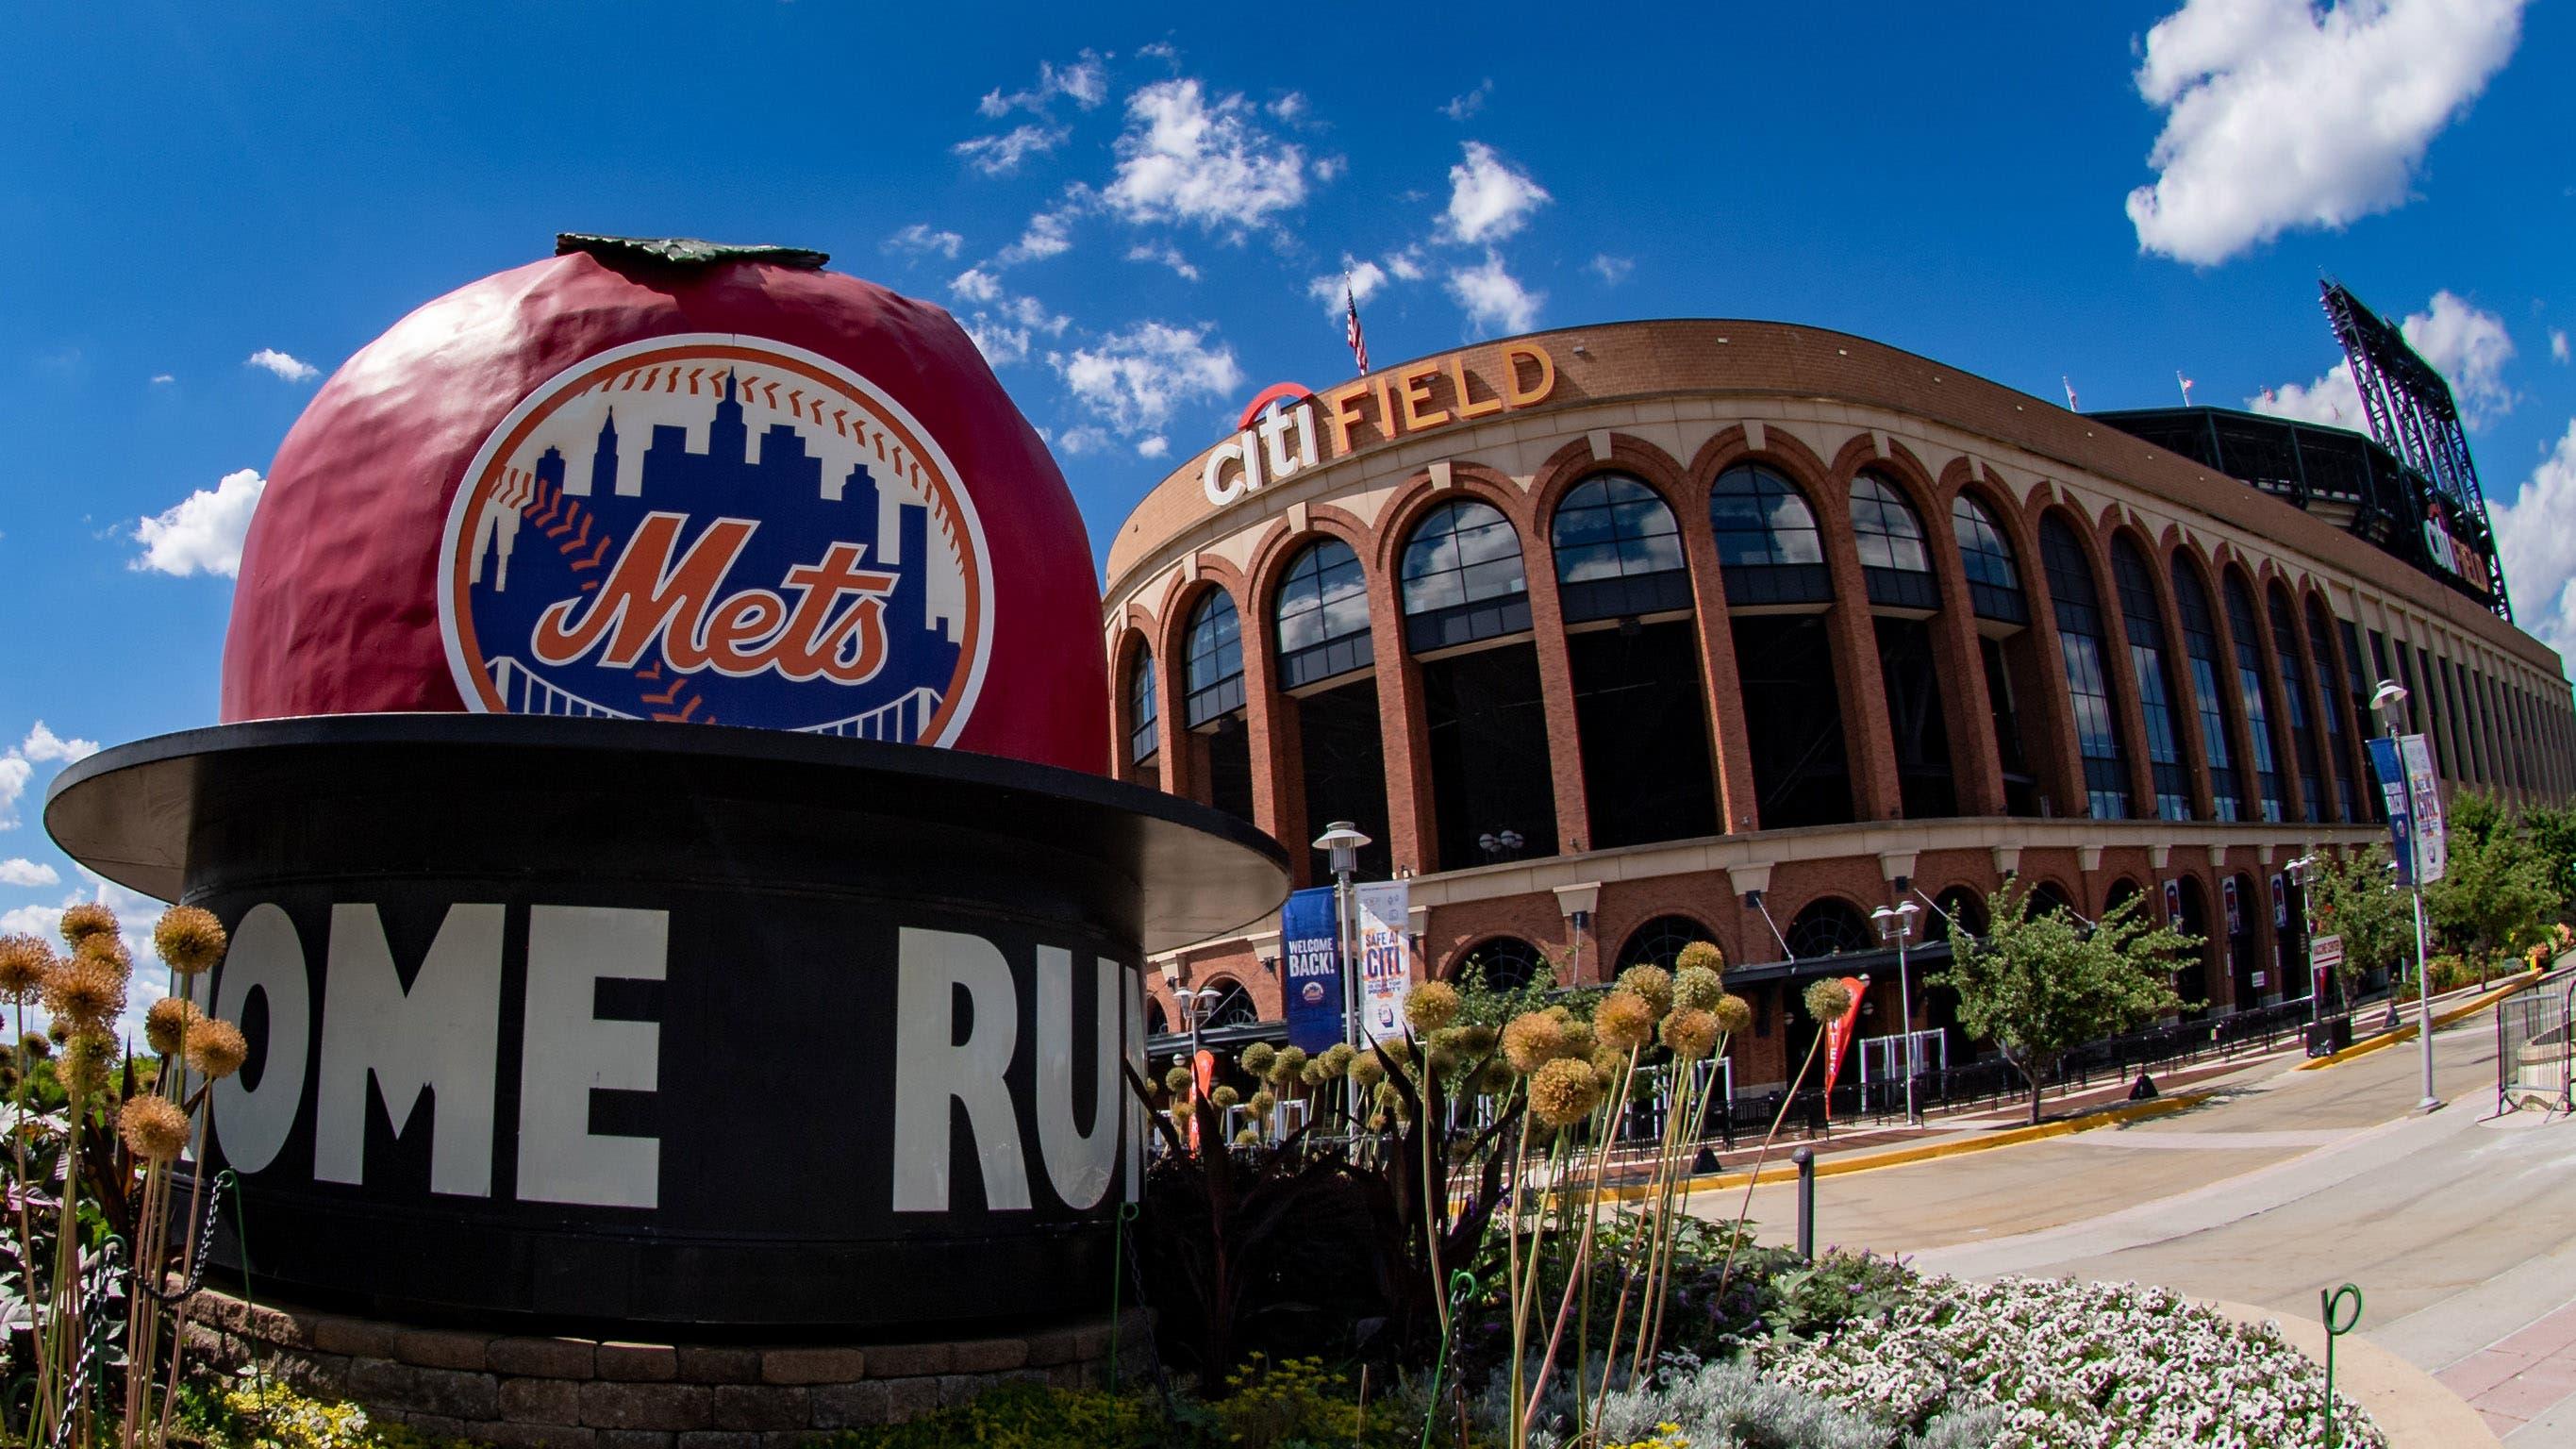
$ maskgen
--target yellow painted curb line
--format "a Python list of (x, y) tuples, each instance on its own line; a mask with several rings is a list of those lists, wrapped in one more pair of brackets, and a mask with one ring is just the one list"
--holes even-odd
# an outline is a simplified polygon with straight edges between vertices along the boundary
[[(2323, 1057), (2309, 1059), (2292, 1069), (2301, 1071), (2318, 1070), (2342, 1064), (2391, 1046), (2415, 1039), (2419, 1023), (2408, 1021), (2394, 1031), (2382, 1033)], [(2434, 1027), (2438, 1029), (2481, 1011), (2534, 985), (2546, 973), (2534, 971), (2510, 979), (2502, 986), (2434, 1014)]]
[[(2075, 1118), (1875, 1152), (1820, 1157), (1814, 1166), (1818, 1176), (1834, 1176), (1939, 1159), (2056, 1137), (2175, 1113), (2200, 1104), (2217, 1094), (2205, 1091), (2112, 1106)], [(1747, 1174), (1742, 1170), (1687, 1180), (1677, 1189), (1684, 1195), (1746, 1186)], [(1764, 1167), (1758, 1180), (1763, 1184), (1795, 1179), (1796, 1165), (1784, 1162)], [(1605, 1192), (1604, 1196), (1623, 1201), (1648, 1196), (1651, 1185), (1632, 1185)]]

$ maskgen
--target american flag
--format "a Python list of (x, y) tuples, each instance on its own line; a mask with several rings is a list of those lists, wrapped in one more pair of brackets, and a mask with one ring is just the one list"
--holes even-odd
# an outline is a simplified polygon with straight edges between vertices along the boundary
[(1346, 282), (1346, 341), (1354, 355), (1359, 373), (1365, 376), (1370, 370), (1368, 357), (1361, 320), (1356, 305), (1355, 294)]
[(2067, 399), (2067, 408), (2071, 411), (2078, 410), (2078, 398), (2076, 390), (2068, 377), (2062, 374), (2061, 379)]
[(2191, 405), (2190, 394), (2195, 382), (2178, 369), (2176, 375), (2186, 408)]

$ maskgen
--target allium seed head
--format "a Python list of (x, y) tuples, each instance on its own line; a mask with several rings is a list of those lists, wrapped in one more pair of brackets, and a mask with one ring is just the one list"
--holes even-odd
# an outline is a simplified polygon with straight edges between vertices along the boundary
[(181, 905), (164, 912), (152, 932), (156, 952), (173, 971), (186, 975), (201, 973), (219, 963), (227, 948), (227, 935), (217, 916), (201, 907)]
[(203, 1016), (193, 1002), (181, 997), (164, 997), (149, 1008), (146, 1018), (146, 1040), (155, 1054), (166, 1058), (182, 1052), (188, 1032)]
[(1298, 1078), (1309, 1088), (1319, 1089), (1332, 1079), (1321, 1058), (1307, 1060)]
[(114, 1019), (125, 1005), (124, 975), (97, 957), (77, 956), (57, 963), (46, 979), (43, 991), (44, 1006), (59, 1021), (66, 1022), (73, 1031), (99, 1027)]
[(1508, 1092), (1517, 1077), (1509, 1061), (1499, 1055), (1484, 1062), (1473, 1083), (1473, 1090), (1482, 1095), (1499, 1097)]
[(1621, 1055), (1642, 1046), (1651, 1039), (1658, 1014), (1645, 996), (1623, 985), (1605, 998), (1596, 1009), (1592, 1025), (1601, 1046)]
[(1840, 979), (1822, 978), (1810, 984), (1803, 993), (1803, 1005), (1810, 1018), (1820, 1025), (1839, 1018), (1845, 1013), (1851, 1003), (1851, 992)]
[(1211, 1103), (1220, 1109), (1232, 1107), (1240, 1103), (1241, 1097), (1237, 1089), (1230, 1085), (1218, 1085), (1210, 1094)]
[(1730, 992), (1722, 995), (1710, 1010), (1720, 1031), (1731, 1038), (1751, 1028), (1753, 1017), (1752, 1010), (1746, 999)]
[(1722, 976), (1716, 970), (1687, 966), (1676, 974), (1674, 988), (1675, 1006), (1709, 1010), (1724, 993)]
[(1680, 1007), (1665, 1019), (1661, 1029), (1661, 1040), (1674, 1056), (1683, 1060), (1694, 1061), (1707, 1056), (1714, 1050), (1720, 1029), (1714, 1013), (1698, 1008)]
[(1655, 1016), (1659, 1018), (1670, 1009), (1673, 998), (1673, 978), (1671, 972), (1652, 964), (1638, 964), (1620, 974), (1618, 985), (1645, 999), (1651, 1007)]
[(1527, 1012), (1513, 1019), (1502, 1032), (1501, 1043), (1505, 1058), (1514, 1071), (1524, 1076), (1534, 1074), (1544, 1065), (1562, 1055), (1564, 1047), (1564, 1025), (1557, 1017), (1543, 1012)]
[(1271, 1091), (1264, 1089), (1255, 1092), (1246, 1104), (1252, 1113), (1265, 1119), (1276, 1109), (1277, 1099)]
[(51, 1057), (55, 1043), (44, 1033), (29, 1030), (20, 1036), (18, 1046), (31, 1060), (45, 1060)]
[(1238, 1146), (1255, 1146), (1260, 1142), (1260, 1134), (1254, 1126), (1246, 1126), (1238, 1131), (1234, 1139), (1234, 1144)]
[(101, 902), (86, 902), (67, 907), (60, 921), (61, 934), (67, 945), (77, 949), (83, 941), (100, 934), (115, 935), (118, 930), (118, 922), (112, 910)]
[(1722, 974), (1725, 965), (1723, 953), (1714, 943), (1702, 940), (1688, 943), (1676, 954), (1675, 967), (1677, 972), (1701, 970)]
[(1562, 1056), (1579, 1059), (1588, 1059), (1599, 1042), (1594, 1028), (1590, 1022), (1568, 1020), (1564, 1028), (1563, 1037)]
[(1479, 1058), (1492, 1054), (1498, 1042), (1498, 1033), (1493, 1026), (1481, 1024), (1470, 1024), (1455, 1028), (1458, 1051), (1470, 1058)]
[(1457, 989), (1447, 981), (1427, 981), (1413, 987), (1407, 996), (1404, 1009), (1407, 1021), (1417, 1035), (1427, 1035), (1447, 1027), (1457, 1016), (1461, 1003)]
[(44, 978), (54, 963), (54, 954), (40, 938), (29, 934), (0, 935), (0, 996), (22, 997), (40, 991)]
[(85, 1098), (102, 1093), (107, 1089), (118, 1054), (116, 1041), (102, 1032), (84, 1029), (75, 1033), (66, 1041), (62, 1060), (58, 1068), (58, 1077), (75, 1098)]
[(1345, 1075), (1356, 1055), (1355, 1051), (1348, 1043), (1336, 1043), (1327, 1049), (1322, 1058), (1328, 1078), (1338, 1079)]
[(144, 1095), (127, 1100), (118, 1111), (118, 1131), (128, 1150), (138, 1157), (151, 1162), (165, 1162), (176, 1158), (186, 1145), (189, 1127), (187, 1114), (175, 1103), (156, 1095)]
[(1287, 1087), (1301, 1080), (1309, 1061), (1308, 1054), (1301, 1048), (1290, 1046), (1277, 1051), (1268, 1074), (1269, 1081), (1277, 1087)]
[(1347, 1077), (1353, 1084), (1363, 1090), (1373, 1090), (1385, 1080), (1386, 1070), (1383, 1062), (1374, 1054), (1356, 1056), (1347, 1067)]
[(247, 1058), (248, 1048), (244, 1035), (235, 1024), (207, 1016), (191, 1028), (184, 1043), (188, 1066), (200, 1076), (210, 1081), (225, 1079), (238, 1071)]
[(1245, 1048), (1239, 1059), (1239, 1067), (1247, 1075), (1257, 1079), (1266, 1076), (1276, 1057), (1276, 1048), (1268, 1042), (1256, 1042)]
[(1602, 1091), (1589, 1063), (1568, 1059), (1559, 1059), (1545, 1064), (1530, 1078), (1529, 1091), (1530, 1110), (1543, 1122), (1552, 1126), (1563, 1127), (1585, 1119), (1598, 1104)]
[(1183, 1097), (1189, 1095), (1192, 1082), (1192, 1074), (1190, 1068), (1184, 1065), (1174, 1065), (1164, 1074), (1163, 1083), (1167, 1091), (1174, 1097)]
[(109, 967), (121, 980), (131, 974), (132, 964), (131, 954), (120, 935), (112, 931), (85, 936), (72, 950), (73, 959), (96, 961)]

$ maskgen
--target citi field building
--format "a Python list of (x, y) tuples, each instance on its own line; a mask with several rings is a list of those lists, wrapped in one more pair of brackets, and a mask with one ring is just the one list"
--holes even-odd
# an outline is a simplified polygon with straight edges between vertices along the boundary
[[(1154, 486), (1113, 539), (1104, 605), (1116, 775), (1235, 812), (1292, 847), (1301, 886), (1331, 879), (1306, 843), (1339, 818), (1370, 835), (1361, 878), (1410, 877), (1418, 971), (1447, 976), (1474, 960), (1505, 981), (1552, 957), (1592, 982), (1703, 936), (1720, 944), (1757, 1025), (1734, 1052), (1738, 1088), (1780, 1081), (1807, 1037), (1792, 1002), (1812, 975), (1871, 974), (1862, 1034), (1897, 1030), (1897, 973), (1868, 916), (1903, 895), (1982, 926), (1982, 897), (2016, 872), (2088, 917), (2130, 892), (2157, 896), (2210, 945), (2181, 988), (2223, 1014), (2307, 990), (2288, 862), (2313, 848), (2386, 839), (2365, 747), (2376, 680), (2399, 680), (2450, 784), (2556, 800), (2576, 786), (2576, 742), (2558, 655), (2507, 621), (2484, 526), (2368, 437), (2211, 408), (2088, 417), (1861, 337), (1763, 321), (1681, 320), (1582, 327), (1466, 347), (1323, 389), (1271, 388), (1228, 436)], [(1226, 1034), (1267, 1035), (1281, 1015), (1277, 938), (1255, 930), (1162, 961), (1181, 985), (1221, 990)], [(1944, 994), (1916, 989), (1916, 1027), (1954, 1025)], [(1176, 1024), (1163, 973), (1148, 972), (1150, 1025)], [(1918, 982), (1945, 952), (1917, 950)]]

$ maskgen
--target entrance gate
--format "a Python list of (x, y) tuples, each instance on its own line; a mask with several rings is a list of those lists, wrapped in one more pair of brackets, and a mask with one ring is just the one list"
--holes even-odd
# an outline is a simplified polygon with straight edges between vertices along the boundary
[(2498, 1048), (2498, 1107), (2501, 1112), (2536, 1104), (2553, 1111), (2566, 1111), (2576, 1106), (2571, 1100), (2571, 1051), (2576, 1051), (2576, 979), (2563, 983), (2551, 983), (2499, 1002), (2497, 1014)]

